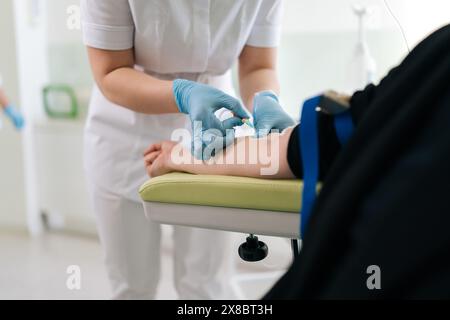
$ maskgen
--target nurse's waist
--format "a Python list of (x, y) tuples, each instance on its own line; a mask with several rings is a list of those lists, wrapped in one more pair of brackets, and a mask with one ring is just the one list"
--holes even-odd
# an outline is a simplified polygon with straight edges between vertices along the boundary
[(151, 76), (161, 80), (165, 80), (170, 81), (177, 79), (184, 79), (197, 82), (204, 83), (209, 83), (213, 81), (222, 80), (231, 80), (231, 72), (229, 71), (224, 74), (204, 73), (170, 73), (168, 74), (160, 73), (149, 70), (144, 69), (140, 67), (136, 67), (136, 69), (140, 70)]
[(184, 115), (168, 115), (148, 116), (134, 113), (135, 119), (118, 118), (103, 112), (104, 113), (91, 114), (86, 122), (85, 131), (86, 134), (92, 134), (111, 144), (119, 144), (124, 143), (132, 145), (138, 141), (142, 141), (146, 144), (158, 142), (167, 140), (171, 140), (173, 133), (177, 130), (184, 130), (181, 132), (186, 133), (190, 126), (189, 118)]

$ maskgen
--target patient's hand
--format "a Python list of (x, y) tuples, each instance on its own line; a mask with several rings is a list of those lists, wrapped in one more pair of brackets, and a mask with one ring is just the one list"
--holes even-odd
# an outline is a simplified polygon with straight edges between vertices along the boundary
[(170, 173), (174, 171), (171, 165), (172, 161), (171, 160), (172, 151), (174, 147), (178, 145), (176, 142), (166, 141), (159, 144), (155, 144), (150, 146), (144, 153), (145, 160), (145, 164), (147, 172), (150, 177), (155, 177)]

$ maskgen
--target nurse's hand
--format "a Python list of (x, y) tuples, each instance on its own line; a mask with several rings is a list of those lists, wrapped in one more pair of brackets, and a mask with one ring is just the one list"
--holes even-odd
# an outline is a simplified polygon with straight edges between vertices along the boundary
[[(247, 111), (242, 105), (240, 101), (215, 88), (207, 85), (185, 80), (175, 80), (173, 86), (174, 96), (178, 107), (181, 112), (189, 115), (192, 122), (193, 135), (192, 146), (192, 153), (197, 159), (204, 160), (208, 160), (210, 152), (204, 152), (205, 149), (217, 148), (218, 142), (224, 142), (219, 148), (225, 148), (231, 139), (225, 139), (228, 130), (230, 132), (237, 126), (241, 126), (243, 119), (249, 118)], [(235, 116), (223, 122), (216, 117), (215, 112), (223, 108), (230, 110)], [(204, 134), (211, 129), (215, 129), (212, 133), (210, 130), (209, 134)], [(216, 137), (211, 139), (212, 135)]]
[(11, 106), (7, 106), (4, 110), (5, 115), (9, 118), (17, 130), (21, 130), (24, 126), (25, 122), (24, 119), (19, 110), (10, 105)]
[(263, 137), (268, 135), (272, 130), (276, 130), (280, 133), (286, 129), (295, 125), (296, 125), (295, 121), (287, 114), (279, 103), (279, 100), (276, 94), (270, 91), (264, 91), (255, 95), (254, 102), (254, 108), (253, 113), (255, 130), (258, 137)]

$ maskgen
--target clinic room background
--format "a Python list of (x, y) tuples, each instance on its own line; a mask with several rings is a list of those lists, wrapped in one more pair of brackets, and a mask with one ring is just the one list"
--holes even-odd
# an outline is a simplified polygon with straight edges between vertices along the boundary
[[(1, 0), (0, 5), (0, 73), (3, 79), (3, 89), (25, 117), (25, 128), (19, 133), (2, 114), (0, 133), (0, 299), (107, 299), (110, 294), (93, 215), (89, 206), (82, 161), (83, 129), (93, 82), (77, 19), (80, 4), (75, 0)], [(283, 33), (279, 56), (279, 68), (282, 92), (282, 104), (293, 118), (298, 119), (301, 101), (325, 88), (347, 91), (358, 89), (350, 71), (355, 61), (355, 49), (358, 39), (358, 17), (355, 13), (355, 5), (366, 7), (368, 11), (364, 18), (365, 39), (374, 62), (373, 81), (378, 81), (407, 54), (409, 49), (438, 27), (449, 21), (450, 3), (446, 0), (389, 0), (390, 11), (381, 0), (286, 0), (283, 22)], [(269, 258), (258, 264), (247, 265), (236, 255), (230, 259), (234, 272), (232, 284), (242, 299), (260, 298), (282, 274), (290, 263), (290, 242), (282, 239), (261, 237), (271, 248)], [(159, 299), (176, 299), (171, 271), (172, 263), (169, 257), (173, 247), (170, 239), (171, 227), (163, 227), (163, 274), (158, 295)], [(83, 290), (70, 290), (66, 283), (70, 265), (80, 267), (83, 272)], [(237, 248), (246, 235), (234, 234), (230, 248)]]

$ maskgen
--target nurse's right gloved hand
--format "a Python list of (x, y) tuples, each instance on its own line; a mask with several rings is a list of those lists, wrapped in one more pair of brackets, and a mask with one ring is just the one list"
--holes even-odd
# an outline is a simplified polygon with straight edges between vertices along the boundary
[[(250, 117), (239, 100), (217, 89), (207, 85), (185, 80), (174, 80), (173, 87), (173, 91), (176, 102), (181, 113), (188, 114), (191, 120), (193, 132), (192, 149), (192, 153), (197, 159), (208, 160), (215, 152), (210, 153), (212, 149), (221, 150), (234, 141), (234, 127), (243, 125), (242, 120)], [(222, 122), (216, 117), (215, 113), (222, 108), (230, 110), (235, 116)]]
[(24, 126), (25, 122), (24, 119), (19, 110), (18, 110), (14, 107), (10, 105), (11, 106), (7, 106), (4, 110), (5, 115), (9, 118), (17, 130), (21, 130)]

